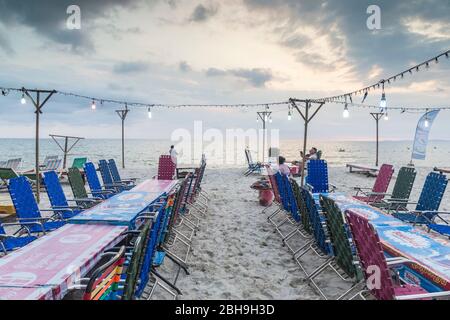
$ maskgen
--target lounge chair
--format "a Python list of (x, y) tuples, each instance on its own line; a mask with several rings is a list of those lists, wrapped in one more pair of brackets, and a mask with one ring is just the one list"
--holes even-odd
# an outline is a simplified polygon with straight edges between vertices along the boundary
[(73, 217), (82, 211), (82, 207), (78, 206), (69, 206), (68, 202), (76, 202), (76, 199), (68, 200), (65, 195), (60, 182), (58, 176), (55, 171), (49, 171), (44, 173), (43, 174), (43, 180), (52, 208), (56, 210), (59, 209), (64, 209), (60, 213), (63, 219), (68, 219)]
[(10, 179), (19, 177), (19, 175), (14, 169), (10, 168), (0, 168), (0, 177), (1, 181), (0, 188), (4, 189), (7, 188), (7, 184)]
[(175, 178), (176, 170), (176, 165), (172, 160), (171, 156), (169, 155), (161, 155), (159, 159), (158, 168), (158, 172), (157, 179), (160, 180), (172, 180)]
[(307, 163), (307, 169), (306, 184), (310, 189), (311, 193), (326, 193), (334, 191), (336, 187), (330, 184), (328, 178), (328, 168), (326, 160), (309, 160)]
[(122, 179), (119, 172), (118, 168), (114, 159), (110, 159), (109, 161), (108, 159), (108, 166), (113, 179), (114, 183), (120, 183), (128, 185), (135, 186), (137, 178), (132, 178)]
[(406, 202), (402, 201), (398, 203), (392, 202), (393, 207), (398, 204), (404, 207), (410, 204), (416, 204), (415, 210), (411, 211), (399, 210), (390, 210), (389, 212), (393, 214), (393, 216), (403, 221), (415, 224), (432, 224), (435, 219), (439, 218), (443, 220), (440, 216), (440, 214), (447, 214), (447, 212), (438, 212), (439, 208), (448, 183), (447, 177), (445, 175), (431, 172), (427, 177), (418, 202)]
[(248, 168), (243, 175), (248, 176), (251, 174), (256, 172), (260, 174), (263, 165), (260, 163), (254, 163), (252, 159), (251, 151), (249, 149), (245, 149), (245, 153), (247, 162), (248, 164)]
[(17, 158), (13, 159), (9, 159), (6, 163), (6, 168), (10, 168), (14, 170), (18, 170), (21, 164), (22, 160), (21, 158)]
[(109, 188), (102, 186), (98, 177), (94, 164), (92, 162), (88, 162), (84, 165), (84, 169), (85, 173), (92, 195), (96, 198), (107, 199), (117, 194), (117, 190)]
[(51, 156), (46, 156), (41, 165), (40, 164), (40, 168), (44, 169), (48, 167), (49, 167), (50, 163), (53, 161), (58, 159), (59, 157), (56, 155), (49, 155)]
[[(19, 177), (17, 178), (10, 179), (8, 186), (11, 198), (15, 208), (17, 217), (23, 228), (29, 230), (32, 234), (37, 233), (45, 233), (56, 229), (62, 226), (66, 223), (61, 214), (61, 211), (69, 211), (71, 210), (59, 209), (55, 210), (55, 209), (40, 210), (34, 196), (30, 183), (26, 177)], [(43, 218), (40, 212), (50, 212), (53, 214), (48, 218)], [(26, 224), (30, 222), (36, 223), (32, 225)]]
[(79, 168), (77, 169), (82, 170), (85, 163), (87, 162), (88, 158), (86, 157), (82, 157), (80, 158), (74, 158), (72, 163), (71, 168)]
[(114, 182), (114, 181), (111, 174), (110, 169), (106, 160), (100, 160), (98, 164), (98, 166), (103, 182), (104, 187), (110, 189), (114, 189), (118, 192), (121, 192), (126, 190), (130, 190), (133, 186), (128, 185), (124, 183), (118, 183)]
[[(408, 203), (410, 196), (414, 183), (417, 174), (416, 170), (412, 167), (402, 167), (399, 172), (393, 189), (392, 194), (385, 194), (385, 196), (389, 196), (389, 198), (385, 198), (379, 201), (369, 203), (373, 206), (384, 209), (396, 209), (394, 210), (402, 209), (402, 203), (403, 202)], [(402, 210), (407, 210), (405, 208)]]
[[(28, 244), (37, 239), (37, 237), (32, 235), (27, 226), (35, 225), (35, 223), (32, 222), (28, 223), (8, 223), (0, 224), (0, 249), (5, 255), (9, 252), (23, 247)], [(6, 232), (4, 228), (4, 227), (8, 226), (20, 226), (21, 230), (17, 231), (11, 235)]]
[(86, 190), (84, 181), (80, 171), (78, 168), (69, 168), (68, 173), (68, 177), (72, 192), (76, 200), (76, 204), (81, 207), (86, 209), (91, 207), (97, 204), (102, 201), (102, 198), (90, 198)]
[[(420, 268), (415, 262), (402, 257), (390, 258), (386, 258), (384, 254), (384, 250), (377, 232), (367, 219), (350, 210), (346, 211), (346, 217), (350, 227), (357, 250), (364, 276), (368, 283), (373, 283), (373, 270), (376, 268), (380, 286), (375, 286), (365, 291), (371, 293), (377, 300), (397, 300), (428, 299), (450, 295), (450, 292), (443, 292), (429, 293), (421, 287), (408, 283), (402, 283), (391, 276), (396, 274), (395, 269), (408, 265), (415, 265)], [(351, 298), (360, 297), (366, 299), (363, 291)]]
[(372, 203), (381, 201), (385, 196), (389, 186), (392, 177), (394, 172), (393, 165), (383, 164), (379, 171), (378, 175), (373, 188), (372, 189), (368, 188), (356, 187), (354, 188), (357, 192), (354, 198), (367, 203)]

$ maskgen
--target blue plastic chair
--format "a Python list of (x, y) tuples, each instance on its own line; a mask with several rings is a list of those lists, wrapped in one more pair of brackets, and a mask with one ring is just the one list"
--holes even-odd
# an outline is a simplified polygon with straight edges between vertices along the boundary
[(87, 162), (84, 166), (84, 170), (91, 192), (94, 197), (103, 199), (107, 199), (113, 196), (117, 193), (117, 191), (112, 189), (107, 188), (103, 188), (97, 175), (97, 173), (94, 164), (91, 162)]
[[(27, 229), (32, 233), (45, 233), (56, 229), (64, 225), (65, 222), (58, 211), (62, 209), (54, 210), (55, 209), (40, 210), (35, 199), (30, 182), (24, 176), (16, 178), (10, 179), (8, 186), (9, 192), (16, 211), (17, 217), (23, 228)], [(44, 212), (46, 211), (53, 212), (52, 216), (48, 218), (43, 218), (40, 211)]]
[[(8, 225), (13, 226), (19, 225), (23, 227), (23, 225), (19, 223), (9, 223), (0, 225), (0, 250), (2, 250), (4, 254), (6, 254), (11, 251), (21, 248), (28, 244), (37, 239), (37, 237), (32, 235), (31, 234), (28, 228), (24, 229), (27, 231), (26, 235), (21, 235), (17, 232), (13, 235), (8, 235), (3, 227)], [(30, 223), (28, 225), (32, 225), (35, 223)]]
[(114, 181), (111, 174), (110, 169), (106, 160), (99, 160), (98, 166), (103, 182), (103, 184), (105, 188), (114, 189), (118, 192), (122, 192), (122, 191), (131, 189), (131, 187), (127, 186), (126, 185), (122, 183), (118, 183), (114, 182)]
[(308, 174), (306, 177), (306, 183), (311, 189), (311, 193), (327, 193), (333, 191), (335, 187), (329, 184), (328, 175), (328, 168), (326, 160), (309, 160), (307, 163), (307, 170)]
[(290, 206), (287, 193), (286, 186), (283, 180), (283, 175), (279, 172), (278, 171), (275, 175), (275, 180), (277, 184), (283, 207), (285, 210), (289, 212), (290, 210)]
[(403, 221), (415, 224), (431, 224), (440, 213), (445, 214), (445, 212), (439, 212), (438, 210), (441, 202), (448, 183), (447, 177), (442, 174), (431, 172), (427, 177), (419, 199), (417, 203), (406, 203), (409, 204), (416, 204), (416, 207), (414, 211), (409, 211), (405, 212), (401, 211), (394, 212), (393, 216)]
[(293, 218), (298, 224), (301, 220), (298, 207), (290, 181), (288, 176), (284, 175), (283, 174), (282, 179), (282, 180), (284, 184), (285, 193), (289, 204), (289, 211), (292, 215)]
[[(67, 219), (71, 218), (81, 212), (81, 207), (77, 206), (69, 206), (68, 201), (65, 195), (57, 174), (55, 171), (48, 171), (43, 174), (43, 180), (52, 208), (56, 210), (61, 208), (61, 211), (56, 212), (60, 213), (63, 219)], [(77, 201), (75, 200), (69, 200), (72, 201)]]
[(121, 183), (126, 184), (131, 186), (135, 186), (136, 178), (122, 179), (119, 172), (117, 165), (114, 159), (110, 159), (109, 161), (108, 159), (108, 164), (109, 170), (111, 174), (112, 178), (115, 183)]

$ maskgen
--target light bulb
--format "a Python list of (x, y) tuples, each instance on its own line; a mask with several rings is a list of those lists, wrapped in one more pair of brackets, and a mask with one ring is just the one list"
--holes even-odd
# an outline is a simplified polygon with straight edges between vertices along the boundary
[(427, 128), (429, 127), (429, 122), (427, 118), (424, 123), (424, 127)]
[(269, 123), (272, 123), (272, 118), (273, 117), (269, 116)]
[(384, 120), (387, 121), (389, 120), (389, 117), (387, 112), (384, 116)]
[(350, 114), (348, 108), (348, 106), (346, 105), (343, 112), (343, 118), (349, 118)]
[(24, 94), (23, 94), (21, 99), (21, 103), (22, 105), (26, 104), (26, 99)]
[(288, 116), (288, 121), (291, 121), (292, 117), (291, 111), (289, 111)]
[(265, 123), (268, 119), (267, 115), (266, 114), (264, 118), (265, 119)]
[(94, 110), (96, 109), (96, 104), (94, 99), (92, 102), (91, 109)]
[(148, 108), (148, 118), (151, 119), (152, 119), (152, 112), (150, 108)]
[(384, 92), (382, 95), (382, 97), (380, 103), (380, 108), (384, 110), (387, 106), (386, 96)]

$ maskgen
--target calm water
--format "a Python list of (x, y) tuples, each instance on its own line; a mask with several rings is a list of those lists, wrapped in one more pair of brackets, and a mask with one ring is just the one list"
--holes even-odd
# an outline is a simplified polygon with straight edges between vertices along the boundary
[[(330, 166), (341, 166), (351, 162), (356, 163), (375, 164), (375, 143), (369, 142), (346, 142), (314, 141), (309, 144), (310, 147), (315, 146), (323, 151), (324, 158), (328, 161)], [(157, 165), (159, 155), (167, 153), (172, 142), (161, 140), (126, 140), (126, 167), (139, 169), (147, 167), (153, 167)], [(72, 151), (68, 161), (69, 165), (74, 157), (83, 156), (88, 156), (90, 160), (95, 161), (105, 158), (114, 158), (119, 161), (121, 157), (121, 140), (84, 140), (79, 142)], [(0, 139), (0, 160), (19, 157), (23, 159), (22, 169), (28, 169), (32, 167), (34, 162), (34, 139)], [(406, 165), (410, 159), (412, 142), (380, 142), (380, 163), (387, 162), (396, 165)], [(430, 167), (435, 166), (450, 166), (450, 141), (430, 141), (428, 149), (427, 161), (415, 161), (416, 166)], [(280, 142), (281, 153), (290, 160), (297, 159), (302, 142), (294, 140), (285, 140)], [(47, 155), (63, 155), (56, 144), (51, 139), (42, 139), (41, 144), (41, 160)], [(233, 165), (224, 165), (223, 154), (207, 154), (209, 166), (218, 167), (231, 166)], [(238, 164), (242, 165), (245, 160), (243, 150), (237, 150)], [(253, 152), (254, 161), (257, 159), (257, 153)], [(339, 152), (341, 148), (345, 152)], [(193, 160), (197, 162), (198, 158)], [(187, 163), (192, 161), (183, 161)]]

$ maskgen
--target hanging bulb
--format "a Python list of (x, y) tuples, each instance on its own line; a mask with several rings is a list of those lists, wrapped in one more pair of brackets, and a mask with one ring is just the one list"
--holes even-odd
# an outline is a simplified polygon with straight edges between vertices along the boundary
[(272, 118), (273, 117), (269, 116), (269, 123), (272, 123)]
[(292, 117), (291, 109), (290, 111), (289, 109), (288, 116), (288, 121), (291, 121)]
[(382, 110), (386, 109), (387, 105), (386, 96), (384, 92), (383, 91), (382, 96), (380, 103), (380, 107)]
[(425, 119), (424, 126), (426, 128), (430, 127), (429, 126), (429, 123), (428, 119)]
[(348, 105), (346, 104), (344, 108), (343, 114), (343, 118), (349, 118), (350, 114), (349, 115)]
[(266, 123), (268, 119), (268, 118), (266, 114), (264, 117), (265, 121)]
[(23, 92), (21, 100), (21, 104), (24, 105), (26, 104), (26, 100), (25, 95)]
[(91, 108), (92, 110), (96, 110), (96, 104), (94, 99), (92, 102)]
[(258, 124), (259, 120), (259, 116), (258, 115), (256, 121)]
[(384, 116), (384, 120), (387, 121), (389, 120), (389, 117), (387, 111)]
[(151, 119), (152, 119), (152, 112), (150, 106), (148, 109), (148, 118)]

